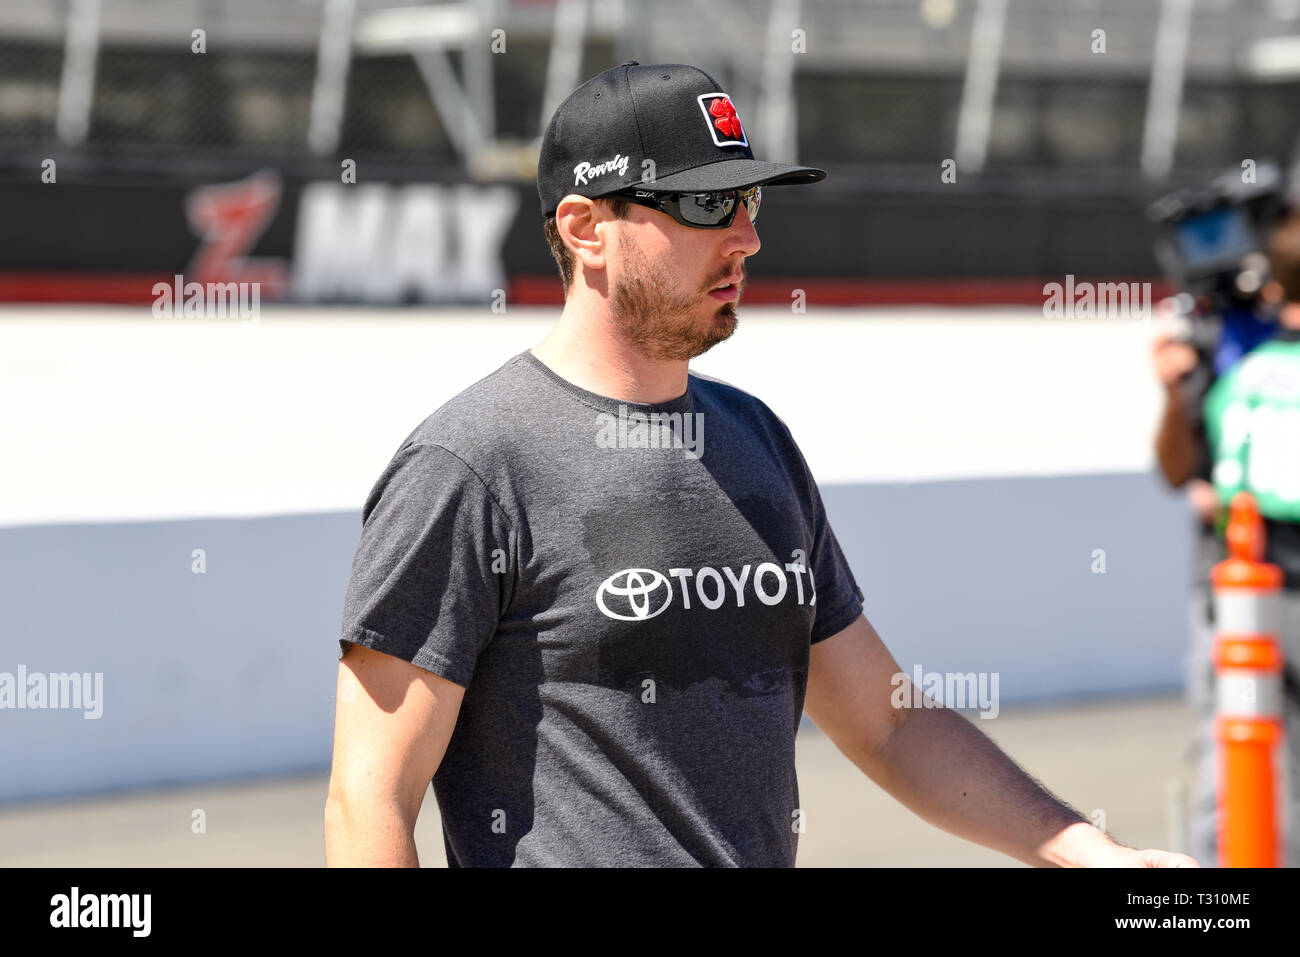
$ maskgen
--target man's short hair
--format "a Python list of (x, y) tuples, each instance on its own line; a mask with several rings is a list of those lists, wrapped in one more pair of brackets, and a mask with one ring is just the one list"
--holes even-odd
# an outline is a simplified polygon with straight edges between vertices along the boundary
[[(565, 297), (567, 298), (571, 287), (575, 268), (575, 259), (572, 252), (565, 244), (559, 233), (555, 213), (545, 217), (544, 230), (546, 239), (560, 272)], [(615, 219), (624, 219), (631, 204), (628, 200), (622, 197), (611, 196), (595, 198), (594, 202), (606, 203)]]
[(1268, 245), (1270, 258), (1270, 266), (1273, 277), (1282, 287), (1286, 301), (1290, 303), (1300, 303), (1300, 208), (1296, 208), (1285, 218), (1271, 234)]

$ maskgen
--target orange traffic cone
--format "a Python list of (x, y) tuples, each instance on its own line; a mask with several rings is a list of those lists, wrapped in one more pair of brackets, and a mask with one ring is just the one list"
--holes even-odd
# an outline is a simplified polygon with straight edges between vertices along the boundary
[(1226, 536), (1229, 557), (1214, 567), (1212, 575), (1215, 590), (1216, 636), (1213, 657), (1217, 673), (1216, 736), (1219, 752), (1218, 830), (1220, 867), (1278, 867), (1281, 859), (1281, 825), (1276, 757), (1282, 738), (1282, 655), (1279, 637), (1282, 572), (1278, 566), (1264, 562), (1264, 526), (1252, 495), (1240, 491), (1232, 500)]

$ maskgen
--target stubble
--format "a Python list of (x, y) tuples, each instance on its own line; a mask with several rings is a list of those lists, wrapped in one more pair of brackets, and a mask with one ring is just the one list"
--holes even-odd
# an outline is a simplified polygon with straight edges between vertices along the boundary
[(619, 238), (624, 274), (613, 286), (610, 306), (612, 319), (620, 335), (646, 357), (661, 360), (687, 360), (697, 357), (731, 336), (737, 325), (735, 304), (731, 302), (720, 303), (716, 309), (706, 312), (700, 298), (707, 298), (707, 289), (726, 278), (726, 272), (705, 289), (684, 293), (674, 289), (666, 276), (651, 263), (637, 244), (626, 233)]

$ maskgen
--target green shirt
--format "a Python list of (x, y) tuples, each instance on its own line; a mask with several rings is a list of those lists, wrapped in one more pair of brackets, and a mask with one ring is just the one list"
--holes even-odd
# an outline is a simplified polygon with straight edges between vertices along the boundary
[(1212, 482), (1221, 502), (1227, 504), (1237, 492), (1244, 490), (1253, 494), (1263, 517), (1282, 522), (1300, 522), (1300, 330), (1280, 329), (1276, 338), (1258, 346), (1215, 383), (1205, 398), (1205, 416), (1212, 461)]

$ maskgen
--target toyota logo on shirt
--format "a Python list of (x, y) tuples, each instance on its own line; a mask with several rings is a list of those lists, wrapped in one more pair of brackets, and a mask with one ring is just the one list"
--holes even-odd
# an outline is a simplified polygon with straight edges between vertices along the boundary
[[(672, 598), (672, 592), (666, 577), (659, 572), (649, 569), (626, 569), (611, 576), (600, 585), (596, 598), (598, 606), (606, 616), (619, 620), (631, 621), (644, 620), (655, 617), (667, 608)], [(615, 610), (611, 609), (606, 602), (608, 597), (614, 600)]]
[[(684, 610), (691, 610), (693, 598), (696, 607), (714, 611), (726, 604), (739, 608), (745, 607), (747, 598), (766, 606), (775, 606), (790, 597), (798, 604), (816, 605), (815, 585), (803, 551), (795, 549), (793, 562), (782, 565), (772, 561), (743, 565), (738, 571), (729, 566), (692, 568), (670, 568), (667, 574), (678, 581)], [(603, 581), (597, 589), (596, 604), (608, 618), (625, 621), (643, 621), (659, 616), (672, 602), (674, 590), (667, 577), (659, 571), (646, 568), (629, 568), (615, 573)]]

